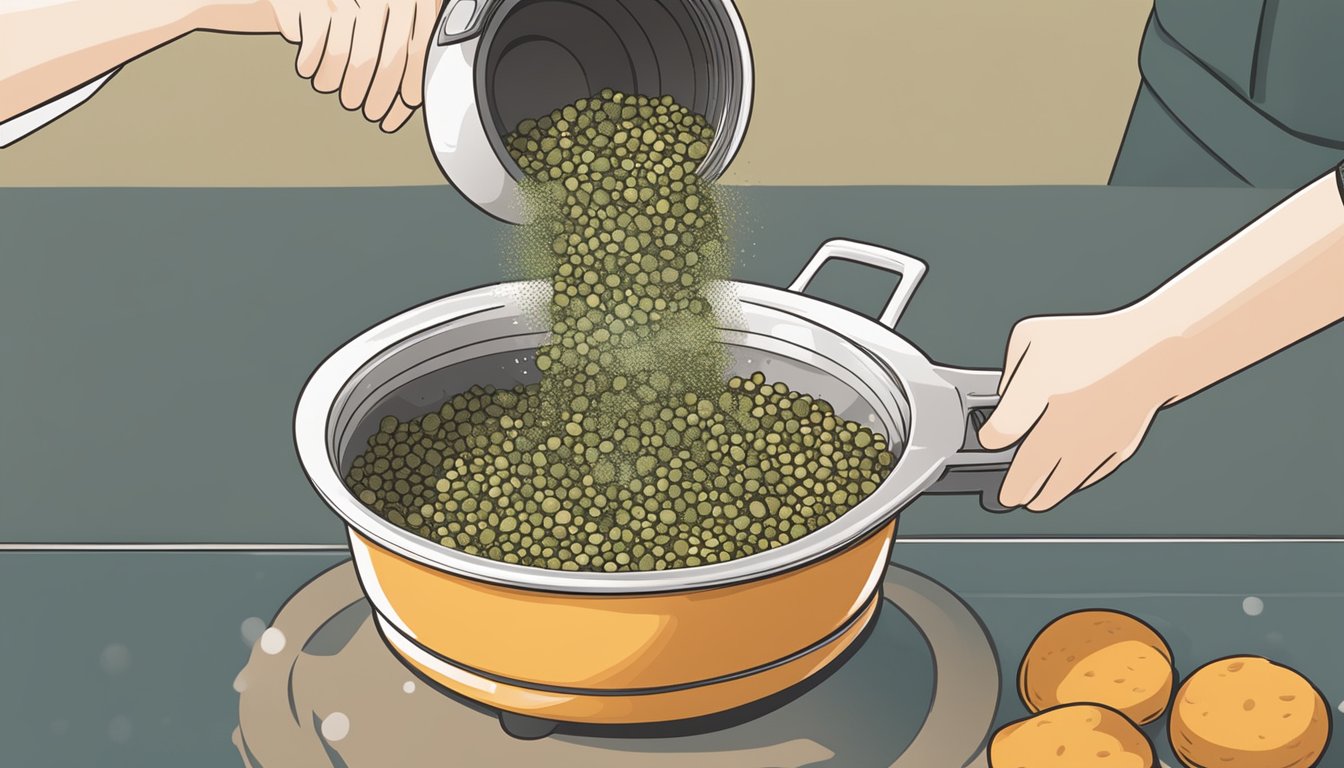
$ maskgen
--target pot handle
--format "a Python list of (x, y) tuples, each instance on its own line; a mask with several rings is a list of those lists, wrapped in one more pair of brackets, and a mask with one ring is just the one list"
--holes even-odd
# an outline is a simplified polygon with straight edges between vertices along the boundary
[(894, 329), (927, 269), (927, 264), (912, 256), (871, 244), (845, 239), (830, 239), (823, 243), (787, 288), (791, 292), (804, 293), (819, 271), (831, 260), (842, 260), (874, 267), (898, 275), (900, 279), (887, 303), (876, 319), (889, 329)]
[(990, 512), (1004, 512), (1011, 509), (1000, 504), (998, 500), (1003, 478), (1016, 450), (1015, 446), (997, 451), (986, 450), (979, 444), (978, 431), (999, 401), (997, 390), (1002, 373), (998, 370), (968, 369), (934, 366), (935, 373), (953, 386), (961, 400), (965, 430), (962, 448), (949, 459), (944, 474), (927, 493), (955, 494), (979, 493), (981, 506)]
[(487, 20), (500, 0), (449, 0), (444, 7), (436, 31), (436, 44), (442, 46), (453, 45), (478, 36), (481, 32)]

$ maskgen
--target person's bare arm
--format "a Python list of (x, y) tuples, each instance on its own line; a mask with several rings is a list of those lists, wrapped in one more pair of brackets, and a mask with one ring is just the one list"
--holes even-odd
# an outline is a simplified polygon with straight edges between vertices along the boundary
[(105, 0), (20, 0), (0, 5), (0, 120), (7, 119), (79, 86), (140, 55), (208, 23), (226, 31), (268, 31), (264, 29), (247, 29), (250, 15), (244, 6), (207, 4), (201, 0), (146, 0), (142, 2), (116, 2)]
[(239, 33), (279, 33), (300, 46), (296, 70), (322, 92), (340, 91), (342, 104), (391, 130), (401, 125), (420, 102), (420, 82), (429, 35), (439, 4), (434, 0), (109, 0), (18, 0), (0, 4), (0, 123), (82, 85), (151, 50), (197, 29)]
[(1001, 503), (1041, 511), (1108, 475), (1136, 450), (1158, 409), (1179, 401), (1344, 318), (1344, 204), (1333, 173), (1315, 181), (1237, 233), (1141, 301), (1122, 310), (1096, 315), (1029, 318), (1016, 325), (1008, 345), (999, 406), (979, 433), (987, 448), (1000, 448), (1021, 442), (1000, 494)]
[(1333, 173), (1319, 180), (1243, 230), (1218, 249), (1171, 280), (1142, 303), (1140, 310), (1181, 340), (1179, 361), (1171, 383), (1172, 395), (1167, 404), (1177, 402), (1319, 330), (1344, 317), (1344, 206)]

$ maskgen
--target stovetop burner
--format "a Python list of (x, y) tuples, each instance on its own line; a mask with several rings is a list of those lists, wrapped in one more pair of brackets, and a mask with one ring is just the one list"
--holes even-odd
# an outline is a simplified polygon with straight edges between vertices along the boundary
[[(883, 581), (883, 606), (866, 637), (832, 666), (795, 689), (744, 709), (694, 721), (636, 726), (584, 726), (508, 716), (464, 700), (415, 675), (385, 646), (356, 580), (348, 561), (317, 576), (287, 600), (234, 683), (241, 700), (235, 743), (251, 768), (350, 768), (433, 765), (508, 766), (535, 764), (597, 768), (743, 768), (984, 766), (983, 750), (999, 700), (999, 669), (993, 646), (975, 614), (945, 587), (916, 572), (892, 565)], [(749, 638), (725, 638), (725, 642), (748, 642)]]

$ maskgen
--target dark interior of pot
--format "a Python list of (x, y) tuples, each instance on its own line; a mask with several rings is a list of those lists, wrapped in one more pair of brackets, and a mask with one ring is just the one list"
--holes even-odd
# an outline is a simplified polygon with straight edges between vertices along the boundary
[[(355, 457), (364, 451), (381, 418), (390, 414), (402, 420), (417, 417), (435, 409), (447, 399), (476, 385), (505, 388), (536, 383), (541, 377), (533, 362), (535, 351), (544, 334), (530, 334), (480, 343), (482, 354), (473, 356), (470, 347), (453, 350), (453, 357), (460, 360), (401, 383), (389, 392), (377, 386), (369, 387), (370, 395), (361, 401), (349, 400), (336, 419), (334, 454), (338, 469), (344, 477)], [(899, 459), (907, 436), (908, 411), (899, 391), (895, 392), (897, 408), (878, 406), (883, 400), (868, 384), (862, 372), (853, 370), (835, 356), (825, 357), (813, 349), (778, 338), (732, 331), (725, 333), (725, 346), (732, 358), (730, 373), (744, 376), (760, 370), (772, 382), (784, 382), (792, 388), (826, 400), (844, 418), (860, 422), (885, 435), (890, 446)], [(366, 380), (382, 378), (377, 371), (369, 371)], [(514, 344), (515, 348), (498, 352), (500, 345)]]
[[(498, 156), (517, 178), (522, 175), (501, 141), (523, 119), (534, 118), (608, 88), (648, 96), (671, 95), (677, 102), (706, 117), (721, 136), (732, 136), (745, 116), (738, 114), (747, 75), (743, 68), (747, 58), (722, 4), (711, 0), (506, 0), (493, 15), (483, 33), (477, 69), (478, 100)], [(717, 176), (728, 161), (727, 141), (715, 141), (701, 167), (709, 177)]]

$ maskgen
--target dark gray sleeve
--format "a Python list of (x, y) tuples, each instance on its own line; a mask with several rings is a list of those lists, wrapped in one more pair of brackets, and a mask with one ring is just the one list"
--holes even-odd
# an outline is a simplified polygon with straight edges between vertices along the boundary
[(1344, 201), (1344, 163), (1341, 163), (1336, 169), (1335, 175), (1342, 201)]

